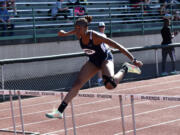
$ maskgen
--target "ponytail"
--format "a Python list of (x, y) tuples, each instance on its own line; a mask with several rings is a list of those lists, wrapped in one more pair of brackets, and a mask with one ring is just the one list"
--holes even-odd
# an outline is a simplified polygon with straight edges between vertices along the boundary
[(92, 16), (85, 16), (84, 18), (86, 19), (89, 24), (92, 20)]

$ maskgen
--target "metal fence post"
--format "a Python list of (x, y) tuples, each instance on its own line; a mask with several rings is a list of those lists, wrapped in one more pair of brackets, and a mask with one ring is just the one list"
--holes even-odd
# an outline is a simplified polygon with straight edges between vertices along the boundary
[(35, 19), (34, 8), (32, 8), (32, 12), (33, 22), (33, 33), (34, 43), (36, 43), (37, 42), (36, 29)]
[(112, 15), (111, 11), (111, 7), (109, 5), (109, 14), (110, 26), (110, 37), (112, 37), (112, 24), (111, 13)]
[[(92, 78), (88, 80), (88, 87), (91, 88), (92, 84), (92, 80), (91, 82)], [(87, 58), (86, 56), (87, 62), (89, 60), (88, 56)]]
[[(75, 7), (75, 6), (74, 4), (73, 7), (73, 20), (75, 26), (76, 20)], [(74, 34), (73, 37), (74, 41), (76, 38), (76, 36)]]
[[(2, 88), (4, 91), (5, 86), (4, 88), (4, 65), (1, 65), (1, 80)], [(3, 101), (5, 101), (5, 95), (2, 95)]]
[(141, 14), (142, 20), (142, 33), (144, 36), (144, 30), (145, 32), (144, 27), (144, 14), (143, 16), (144, 12), (144, 4), (142, 2), (141, 6), (141, 10), (142, 10)]
[(159, 50), (155, 49), (155, 57), (156, 69), (156, 76), (159, 76), (159, 71), (158, 58), (158, 51)]

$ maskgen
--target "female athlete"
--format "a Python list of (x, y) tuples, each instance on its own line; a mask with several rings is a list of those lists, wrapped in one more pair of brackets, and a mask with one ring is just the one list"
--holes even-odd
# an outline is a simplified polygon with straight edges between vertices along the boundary
[[(125, 48), (120, 44), (116, 42), (109, 38), (103, 36), (97, 32), (92, 30), (88, 30), (88, 24), (92, 21), (92, 17), (90, 16), (85, 16), (84, 18), (80, 18), (76, 20), (74, 30), (66, 32), (62, 30), (59, 31), (58, 34), (60, 36), (76, 35), (80, 42), (80, 45), (89, 58), (89, 61), (86, 62), (81, 69), (77, 78), (72, 87), (62, 102), (57, 110), (50, 113), (46, 113), (46, 117), (51, 118), (63, 118), (63, 113), (69, 102), (77, 95), (79, 91), (87, 81), (91, 79), (97, 72), (101, 70), (103, 76), (103, 80), (105, 87), (106, 88), (110, 90), (115, 88), (117, 85), (122, 79), (127, 72), (130, 72), (140, 74), (140, 70), (138, 67), (142, 66), (144, 64), (140, 61), (136, 60), (134, 56)], [(111, 48), (119, 49), (120, 52), (127, 56), (134, 65), (127, 63), (123, 64), (122, 68), (115, 74), (114, 69), (113, 56), (109, 48), (103, 44), (108, 44)]]

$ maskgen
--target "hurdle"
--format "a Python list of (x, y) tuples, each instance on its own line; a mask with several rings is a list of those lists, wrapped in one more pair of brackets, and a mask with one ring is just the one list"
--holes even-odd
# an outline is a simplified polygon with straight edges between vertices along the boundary
[[(154, 95), (135, 94), (134, 95), (130, 94), (120, 94), (122, 95), (116, 94), (97, 93), (88, 93), (82, 92), (77, 95), (77, 96), (87, 98), (87, 97), (92, 98), (96, 98), (111, 99), (118, 98), (119, 100), (120, 111), (121, 117), (122, 134), (125, 135), (126, 135), (125, 126), (124, 114), (123, 105), (123, 100), (130, 100), (131, 102), (132, 119), (133, 129), (133, 134), (136, 135), (136, 128), (135, 113), (134, 100), (141, 100), (160, 101), (175, 101), (179, 102), (180, 101), (180, 97), (178, 96), (172, 96)], [(21, 118), (21, 125), (22, 131), (17, 131), (16, 128), (16, 124), (14, 118), (13, 111), (14, 113), (13, 106), (13, 101), (9, 102), (11, 103), (11, 108), (13, 124), (14, 130), (2, 129), (0, 129), (1, 132), (13, 132), (14, 134), (15, 135), (18, 133), (27, 134), (33, 134), (37, 135), (39, 134), (38, 132), (34, 133), (26, 131), (25, 131), (24, 127), (23, 114), (21, 102), (21, 98), (19, 98), (23, 95), (24, 96), (60, 96), (62, 101), (64, 94), (68, 94), (65, 92), (46, 91), (42, 91), (24, 90), (0, 90), (0, 94), (9, 95), (10, 95), (11, 98), (14, 95), (18, 95), (20, 116)], [(72, 117), (73, 131), (74, 135), (77, 135), (76, 128), (76, 124), (74, 110), (73, 101), (71, 101), (71, 113)], [(64, 113), (64, 129), (65, 135), (67, 135), (66, 116), (65, 111)]]

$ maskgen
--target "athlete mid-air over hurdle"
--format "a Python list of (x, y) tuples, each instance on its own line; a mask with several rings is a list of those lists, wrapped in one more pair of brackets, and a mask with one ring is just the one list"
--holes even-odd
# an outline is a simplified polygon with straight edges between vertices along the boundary
[[(135, 59), (135, 58), (125, 47), (118, 43), (107, 37), (103, 37), (102, 35), (97, 32), (92, 30), (88, 30), (88, 24), (92, 21), (92, 17), (90, 16), (85, 16), (87, 17), (77, 19), (75, 23), (75, 29), (68, 32), (61, 30), (58, 33), (59, 36), (65, 36), (72, 35), (72, 34), (76, 35), (80, 42), (81, 47), (88, 56), (90, 60), (86, 62), (81, 69), (77, 78), (75, 82), (70, 90), (58, 108), (58, 109), (50, 113), (46, 113), (46, 117), (51, 118), (63, 118), (63, 113), (69, 102), (77, 95), (79, 91), (88, 80), (89, 80), (100, 70), (102, 71), (103, 79), (104, 84), (106, 88), (110, 90), (115, 88), (119, 82), (123, 79), (124, 75), (129, 72), (139, 74), (141, 74), (141, 70), (139, 68), (144, 64), (140, 61)], [(115, 74), (114, 71), (114, 67), (113, 56), (109, 48), (106, 47), (103, 43), (107, 44), (111, 47), (117, 49), (122, 53), (127, 56), (134, 65), (127, 63), (127, 62), (123, 64), (121, 69)]]

